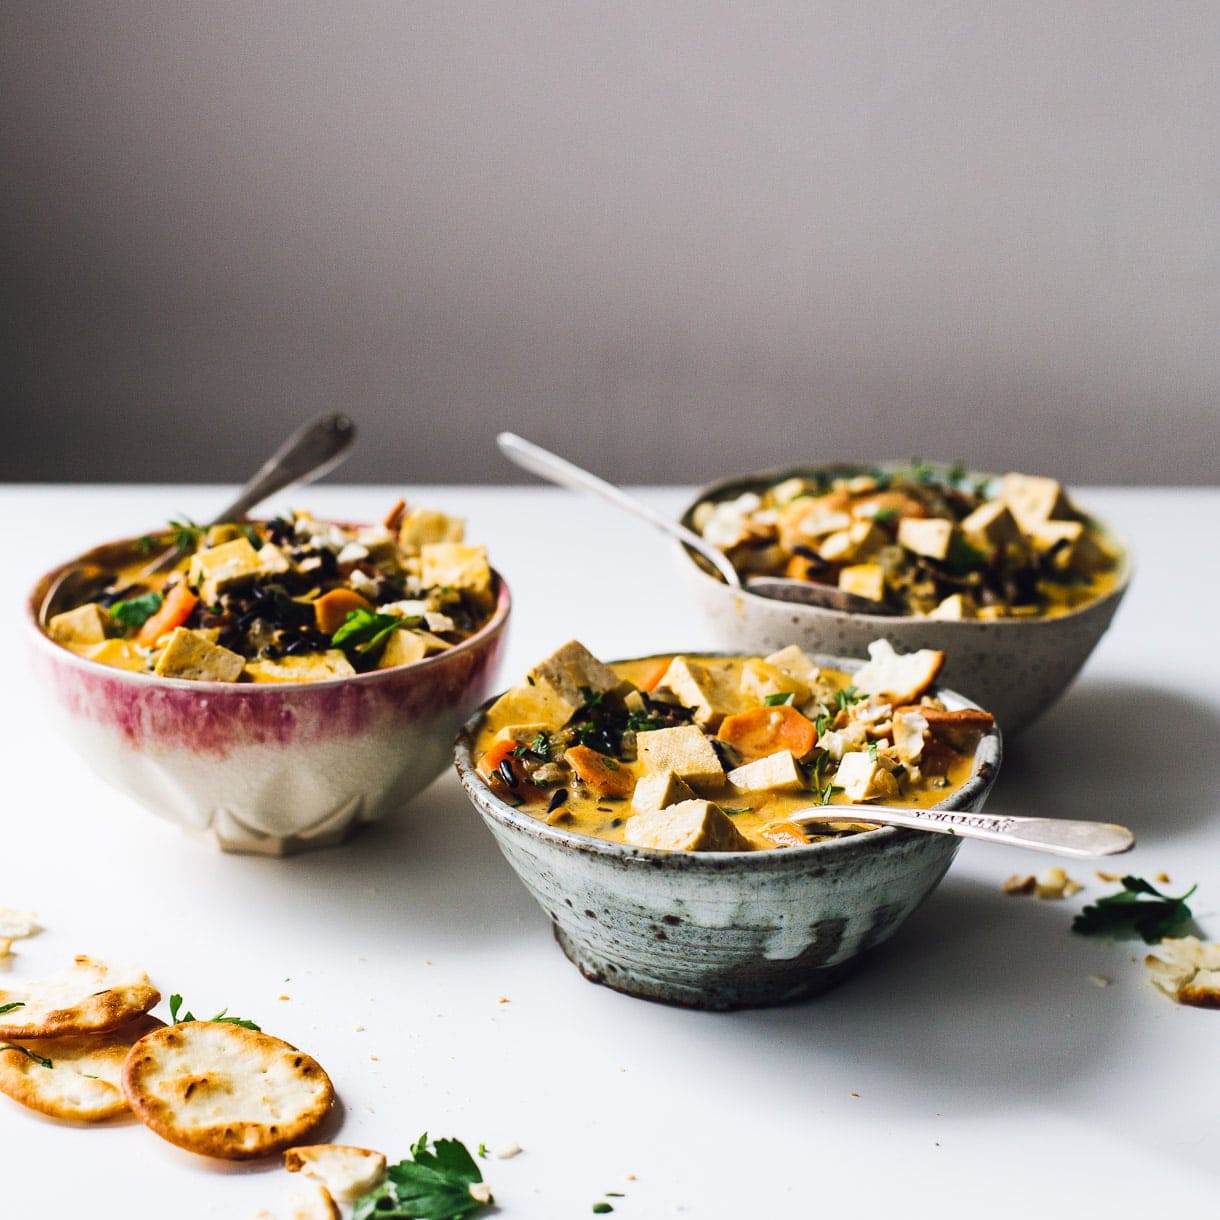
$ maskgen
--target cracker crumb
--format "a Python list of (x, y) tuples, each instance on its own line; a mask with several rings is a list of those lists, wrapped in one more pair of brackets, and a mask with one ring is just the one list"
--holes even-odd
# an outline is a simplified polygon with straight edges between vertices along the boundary
[(1045, 870), (1038, 876), (1034, 892), (1037, 899), (1058, 900), (1074, 895), (1083, 887), (1060, 867), (1052, 867)]
[(1112, 982), (1110, 978), (1098, 975), (1090, 975), (1089, 980), (1095, 987), (1104, 988), (1110, 986)]
[(492, 1154), (496, 1159), (510, 1159), (518, 1155), (523, 1151), (520, 1145), (515, 1142), (510, 1142), (494, 1148)]
[(500, 1004), (507, 1004), (511, 1002), (508, 997), (500, 996), (497, 1001)]
[(370, 1055), (370, 1060), (374, 1062), (380, 1062), (380, 1057), (376, 1055)]
[(364, 1032), (365, 1026), (361, 1024), (354, 1025), (354, 1032), (359, 1033)]
[(470, 1195), (478, 1202), (482, 1204), (489, 1204), (492, 1200), (492, 1192), (489, 1184), (485, 1182), (480, 1181), (469, 1183), (468, 1188)]
[(1106, 883), (1119, 883), (1122, 879), (1122, 875), (1100, 870), (1097, 870), (1095, 875), (1100, 880)]
[(637, 1181), (637, 1175), (633, 1173), (625, 1173), (625, 1179), (629, 1181)]
[(1027, 895), (1033, 893), (1036, 885), (1036, 878), (1032, 875), (1013, 874), (1002, 884), (1002, 890), (1005, 894), (1014, 895)]
[(280, 1001), (290, 1001), (292, 996), (285, 994), (281, 994), (276, 998)]
[(1171, 878), (1166, 872), (1162, 871), (1155, 875), (1154, 880), (1159, 884), (1166, 884), (1171, 883)]
[(860, 1094), (856, 1091), (851, 1091), (849, 1096), (853, 1098), (859, 1098)]

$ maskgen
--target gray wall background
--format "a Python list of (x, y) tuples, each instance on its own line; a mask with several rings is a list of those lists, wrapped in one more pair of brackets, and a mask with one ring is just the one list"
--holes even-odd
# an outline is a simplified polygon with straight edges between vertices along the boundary
[(1214, 482), (1220, 381), (1220, 10), (1214, 2), (1061, 0), (727, 4), (629, 0), (619, 3), (200, 3), (3, 0), (0, 279), (8, 353), (0, 370), (0, 479), (238, 481), (303, 417), (343, 408), (362, 425), (362, 441), (339, 477), (394, 482), (523, 479), (494, 452), (493, 433), (508, 426), (623, 481), (694, 481), (791, 460), (915, 455), (1051, 473), (1074, 483)]

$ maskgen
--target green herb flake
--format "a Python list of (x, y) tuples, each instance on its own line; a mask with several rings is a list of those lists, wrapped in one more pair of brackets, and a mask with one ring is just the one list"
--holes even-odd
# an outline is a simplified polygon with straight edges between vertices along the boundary
[(1072, 930), (1083, 935), (1099, 935), (1119, 939), (1141, 938), (1146, 944), (1156, 944), (1167, 937), (1180, 935), (1192, 919), (1192, 912), (1186, 901), (1198, 888), (1194, 885), (1184, 894), (1176, 898), (1163, 894), (1144, 879), (1131, 875), (1121, 878), (1123, 889), (1083, 908), (1073, 921)]
[(2, 1015), (16, 1010), (25, 1007), (25, 1002), (19, 1001), (13, 1001), (0, 1006), (0, 1015)]
[(835, 698), (839, 709), (846, 710), (857, 703), (867, 700), (867, 693), (861, 692), (853, 684), (836, 692)]
[(783, 692), (781, 693), (774, 693), (766, 696), (764, 701), (766, 706), (772, 707), (774, 706), (791, 705), (794, 701), (794, 692)]
[(477, 1155), (482, 1159), (487, 1159), (489, 1155), (489, 1150), (486, 1143), (480, 1142), (477, 1149)]
[(870, 761), (874, 762), (878, 762), (878, 743), (874, 741), (869, 743), (868, 748), (868, 753)]
[(395, 630), (419, 624), (422, 620), (405, 618), (394, 615), (380, 614), (359, 606), (348, 613), (343, 622), (331, 636), (331, 642), (334, 646), (364, 654), (371, 653), (384, 643)]
[(616, 760), (607, 756), (603, 756), (601, 760), (604, 767), (609, 770), (613, 771), (617, 771), (620, 769), (619, 764)]
[[(169, 1004), (171, 1024), (182, 1024), (199, 1020), (191, 1011), (181, 1012), (184, 997), (176, 993), (170, 996)], [(227, 1007), (209, 1019), (213, 1023), (230, 1024), (260, 1033), (262, 1028), (251, 1020), (227, 1015)]]
[(195, 550), (203, 538), (206, 531), (204, 527), (197, 524), (187, 517), (177, 519), (171, 518), (168, 524), (172, 532), (174, 546), (180, 550)]
[(151, 535), (142, 535), (135, 541), (135, 548), (138, 554), (142, 556), (147, 556), (151, 554), (156, 545), (155, 541)]
[(885, 523), (895, 521), (899, 516), (899, 511), (895, 508), (890, 507), (880, 509), (873, 514), (872, 519), (875, 523)]
[(732, 816), (752, 811), (753, 806), (722, 806), (722, 811), (726, 814)]
[[(477, 1198), (471, 1188), (483, 1181), (480, 1170), (464, 1144), (454, 1139), (440, 1139), (430, 1142), (426, 1132), (411, 1146), (410, 1158), (388, 1167), (383, 1184), (356, 1199), (352, 1220), (459, 1220), (491, 1206), (494, 1201), (489, 1191), (481, 1190)], [(481, 1155), (486, 1146), (479, 1145)]]
[(134, 598), (114, 602), (109, 608), (108, 613), (113, 620), (127, 629), (136, 629), (142, 626), (161, 606), (163, 599), (162, 593), (154, 591)]
[(592, 1206), (592, 1214), (606, 1214), (611, 1213), (615, 1210), (610, 1203), (603, 1201), (597, 1201)]
[(49, 1069), (53, 1068), (53, 1062), (51, 1059), (38, 1055), (24, 1047), (16, 1044), (8, 1043), (0, 1043), (0, 1050), (13, 1050), (19, 1052), (44, 1068)]

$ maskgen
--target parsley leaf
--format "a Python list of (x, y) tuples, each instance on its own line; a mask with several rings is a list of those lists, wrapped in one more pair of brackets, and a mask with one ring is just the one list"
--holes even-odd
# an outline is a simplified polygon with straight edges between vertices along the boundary
[(38, 1055), (24, 1047), (16, 1044), (8, 1043), (0, 1043), (0, 1049), (16, 1050), (44, 1068), (49, 1069), (53, 1068), (53, 1062), (51, 1059)]
[(15, 1001), (0, 1005), (0, 1015), (5, 1014), (25, 1006), (25, 1002)]
[[(177, 993), (170, 995), (169, 1004), (172, 1025), (191, 1022), (198, 1020), (192, 1012), (188, 1011), (179, 1015), (183, 1001), (183, 997)], [(261, 1027), (252, 1021), (247, 1019), (227, 1015), (227, 1007), (208, 1020), (215, 1023), (225, 1023), (234, 1025), (257, 1032), (261, 1032)]]
[(196, 550), (206, 531), (204, 527), (184, 516), (180, 519), (170, 518), (169, 525), (173, 534), (174, 546), (180, 550)]
[(125, 628), (139, 628), (161, 607), (163, 599), (161, 592), (154, 591), (131, 599), (115, 601), (109, 608), (109, 615)]
[(1105, 935), (1117, 939), (1141, 938), (1145, 943), (1156, 944), (1166, 937), (1180, 934), (1192, 920), (1192, 912), (1186, 901), (1195, 891), (1196, 885), (1177, 898), (1162, 894), (1144, 879), (1127, 874), (1122, 879), (1123, 889), (1083, 908), (1073, 921), (1072, 930), (1084, 935)]
[(766, 706), (776, 706), (789, 705), (794, 702), (794, 692), (783, 692), (770, 694), (766, 696), (764, 701)]
[(488, 1191), (484, 1197), (476, 1197), (471, 1188), (482, 1181), (481, 1172), (463, 1143), (454, 1139), (439, 1139), (431, 1143), (425, 1132), (411, 1147), (411, 1157), (387, 1168), (384, 1183), (356, 1199), (353, 1220), (459, 1220), (490, 1205), (493, 1199)]
[(346, 649), (353, 649), (359, 653), (370, 653), (384, 643), (394, 630), (407, 626), (420, 625), (422, 618), (405, 618), (388, 614), (382, 614), (360, 607), (348, 613), (343, 622), (331, 637), (332, 645)]

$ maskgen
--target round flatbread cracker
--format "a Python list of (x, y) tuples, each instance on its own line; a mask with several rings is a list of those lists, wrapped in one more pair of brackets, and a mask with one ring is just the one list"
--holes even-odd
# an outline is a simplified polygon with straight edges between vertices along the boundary
[(115, 1029), (99, 1033), (48, 1039), (27, 1039), (15, 1046), (0, 1048), (0, 1091), (19, 1103), (51, 1117), (67, 1121), (98, 1122), (127, 1114), (130, 1110), (121, 1088), (121, 1070), (133, 1043), (164, 1024), (156, 1018), (146, 1014)]
[(160, 1001), (160, 993), (150, 985), (147, 973), (135, 967), (98, 961), (82, 955), (76, 957), (73, 964), (56, 975), (9, 988), (0, 988), (0, 1009), (9, 1008), (0, 1018), (0, 1041), (18, 1041), (30, 1038), (54, 1038), (92, 1033), (116, 1028), (147, 1012)]
[(279, 1039), (229, 1023), (195, 1021), (167, 1027), (147, 1035), (132, 1048), (123, 1069), (121, 1085), (135, 1115), (163, 1139), (190, 1151), (223, 1159), (244, 1160), (277, 1153), (298, 1141), (324, 1118), (334, 1100), (333, 1086), (323, 1069), (311, 1057)]

